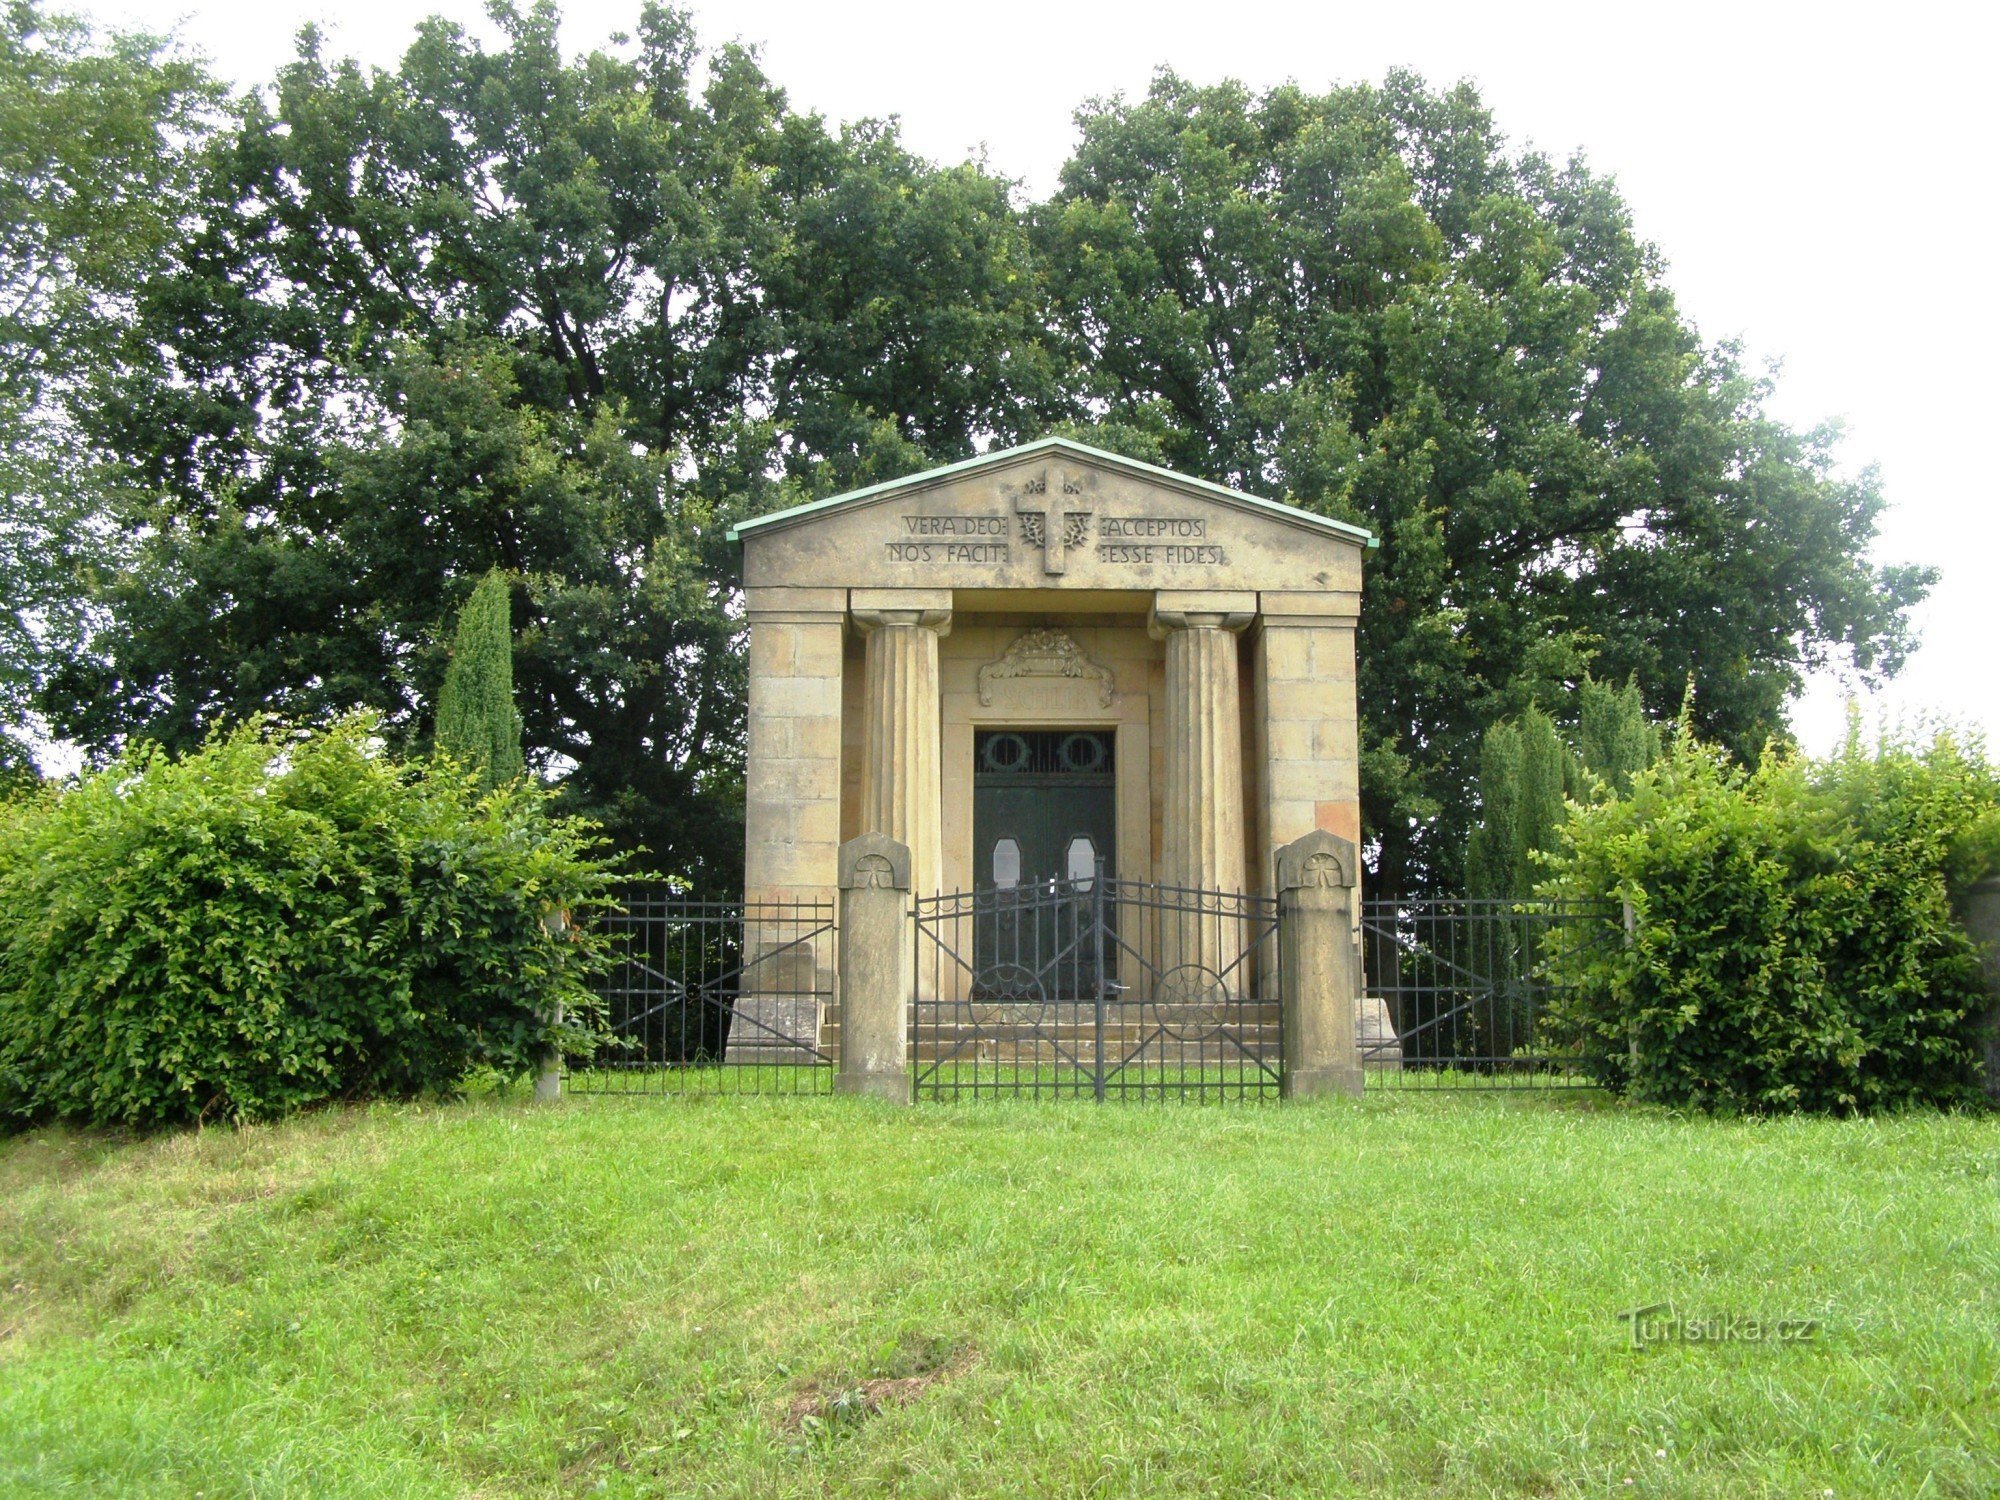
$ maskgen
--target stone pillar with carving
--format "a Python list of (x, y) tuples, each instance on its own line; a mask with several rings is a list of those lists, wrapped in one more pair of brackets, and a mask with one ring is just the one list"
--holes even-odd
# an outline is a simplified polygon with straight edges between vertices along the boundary
[(952, 598), (949, 590), (853, 590), (849, 613), (866, 635), (862, 831), (880, 833), (910, 848), (911, 888), (920, 896), (936, 895), (942, 870), (939, 639), (949, 631)]
[(910, 929), (911, 854), (907, 846), (873, 831), (839, 846), (841, 1043), (836, 1085), (839, 1092), (869, 1095), (903, 1103), (911, 1101), (908, 1044), (915, 962)]
[(1276, 855), (1281, 961), (1281, 1003), (1284, 1058), (1281, 1089), (1286, 1097), (1361, 1093), (1363, 1073), (1356, 1031), (1357, 975), (1351, 936), (1352, 911), (1359, 878), (1358, 854), (1352, 842), (1316, 829), (1280, 849)]

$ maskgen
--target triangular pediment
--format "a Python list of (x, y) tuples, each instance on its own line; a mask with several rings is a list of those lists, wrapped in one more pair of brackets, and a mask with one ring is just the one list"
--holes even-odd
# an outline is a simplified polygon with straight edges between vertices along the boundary
[(1359, 552), (1373, 540), (1359, 527), (1059, 438), (1051, 438), (743, 522), (730, 533), (745, 547), (745, 579), (751, 586), (818, 584), (1024, 589), (1347, 589), (1358, 587)]

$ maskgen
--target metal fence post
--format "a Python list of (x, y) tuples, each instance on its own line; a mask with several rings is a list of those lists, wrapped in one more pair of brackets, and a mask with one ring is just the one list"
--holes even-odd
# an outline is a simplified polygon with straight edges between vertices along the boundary
[(1280, 849), (1277, 856), (1283, 1082), (1282, 1091), (1287, 1098), (1332, 1093), (1358, 1095), (1363, 1091), (1363, 1073), (1356, 1035), (1357, 988), (1353, 952), (1353, 900), (1360, 868), (1354, 843), (1317, 829)]
[(908, 846), (879, 833), (867, 833), (840, 846), (838, 853), (839, 916), (840, 1054), (835, 1086), (837, 1092), (872, 1095), (907, 1105), (912, 1098), (909, 1068), (909, 1026), (914, 990), (914, 946), (910, 929), (911, 853)]
[[(1623, 941), (1625, 949), (1630, 950), (1636, 945), (1637, 927), (1636, 911), (1630, 898), (1621, 899), (1621, 916), (1624, 935)], [(1637, 1076), (1640, 1066), (1640, 1046), (1637, 1021), (1628, 1021), (1628, 1083)]]
[(1105, 1097), (1105, 1040), (1104, 1029), (1107, 983), (1104, 971), (1104, 942), (1106, 861), (1100, 857), (1096, 862), (1092, 893), (1094, 992), (1094, 1098), (1101, 1103)]
[[(534, 1099), (540, 1103), (555, 1102), (561, 1098), (563, 1073), (560, 1052), (552, 1047), (544, 1056), (541, 1068), (536, 1075), (534, 1082)], [(564, 1009), (559, 1001), (555, 1008), (553, 1018), (556, 1024), (560, 1025), (564, 1018)]]
[[(551, 1046), (544, 1054), (534, 1080), (533, 1097), (539, 1103), (550, 1103), (561, 1099), (563, 1066), (560, 1048)], [(546, 913), (543, 919), (545, 931), (555, 940), (564, 941), (571, 937), (569, 912), (559, 908)], [(564, 1018), (563, 1006), (558, 1000), (553, 1012), (553, 1023), (560, 1027)]]

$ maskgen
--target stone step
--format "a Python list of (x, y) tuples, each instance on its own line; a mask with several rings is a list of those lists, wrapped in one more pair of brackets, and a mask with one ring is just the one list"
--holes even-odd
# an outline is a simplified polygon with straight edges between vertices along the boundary
[[(1095, 1026), (1081, 1025), (1017, 1026), (1000, 1025), (975, 1028), (943, 1027), (918, 1027), (912, 1035), (918, 1045), (930, 1040), (969, 1037), (1008, 1042), (1038, 1039), (1061, 1041), (1089, 1040), (1098, 1034)], [(1205, 1038), (1220, 1036), (1275, 1038), (1281, 1033), (1278, 1026), (1232, 1025), (1219, 1029), (1189, 1029), (1182, 1031), (1152, 1026), (1128, 1025), (1117, 1026), (1106, 1024), (1102, 1033), (1106, 1040), (1120, 1040), (1134, 1045), (1146, 1038), (1160, 1038), (1165, 1046), (1184, 1041), (1191, 1045)]]
[[(1016, 1047), (977, 1052), (923, 1047), (914, 1052), (912, 1062), (920, 1068), (936, 1063), (982, 1068), (1093, 1068), (1096, 1054), (1091, 1048)], [(1280, 1054), (1275, 1046), (1263, 1048), (1252, 1046), (1241, 1050), (1190, 1052), (1185, 1056), (1150, 1048), (1139, 1054), (1108, 1047), (1105, 1054), (1109, 1066), (1123, 1065), (1137, 1071), (1183, 1068), (1223, 1068), (1250, 1067), (1260, 1063), (1276, 1067)]]
[[(1031, 1010), (1068, 1019), (1094, 1017), (1094, 1005), (1065, 1001), (1053, 1006), (999, 1006), (979, 1006), (982, 1017), (990, 1010), (998, 1010), (1000, 1020), (1008, 1020), (1008, 1009), (1022, 1014)], [(1122, 1016), (1162, 1016), (1185, 1013), (1183, 1006), (1164, 1006), (1140, 1000), (1121, 1000), (1104, 1006), (1104, 1022), (1107, 1026)], [(925, 1002), (918, 1007), (918, 1023), (940, 1026), (961, 1026), (966, 1023), (968, 1006), (943, 1002)], [(1238, 1020), (1277, 1023), (1280, 1012), (1277, 1000), (1248, 1000), (1227, 1009), (1232, 1024)], [(820, 1007), (820, 1024), (831, 1027), (840, 1025), (840, 1005), (829, 1002)]]

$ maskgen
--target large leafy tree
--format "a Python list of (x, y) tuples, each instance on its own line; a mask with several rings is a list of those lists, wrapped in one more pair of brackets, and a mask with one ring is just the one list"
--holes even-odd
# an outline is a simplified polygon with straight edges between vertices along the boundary
[(1893, 671), (1906, 648), (1905, 612), (1929, 582), (1919, 570), (1873, 568), (1865, 561), (1882, 501), (1872, 474), (1844, 480), (1832, 468), (1833, 430), (1796, 434), (1763, 414), (1764, 389), (1728, 347), (1705, 346), (1676, 308), (1655, 251), (1637, 239), (1614, 187), (1582, 165), (1510, 152), (1470, 86), (1435, 93), (1410, 74), (1326, 93), (1199, 86), (1163, 72), (1144, 99), (1093, 104), (1081, 113), (1082, 141), (1038, 221), (1061, 326), (1091, 407), (1120, 438), (1187, 470), (1371, 526), (1382, 544), (1368, 559), (1360, 649), (1364, 819), (1382, 889), (1456, 886), (1484, 727), (1594, 670), (1617, 681), (1636, 673), (1668, 713), (1692, 678), (1698, 730), (1751, 757), (1783, 726), (1782, 709), (1804, 669), (1840, 649), (1865, 669)]
[(99, 523), (93, 470), (80, 459), (70, 400), (128, 334), (134, 291), (165, 262), (192, 187), (191, 164), (221, 93), (200, 67), (156, 38), (133, 34), (98, 35), (81, 19), (49, 14), (31, 0), (13, 0), (0, 11), (0, 763), (25, 763), (36, 696), (53, 663), (74, 651), (87, 625), (88, 584), (113, 539)]
[(113, 621), (49, 696), (62, 729), (98, 747), (139, 735), (185, 745), (209, 718), (261, 708), (310, 715), (366, 703), (418, 737), (437, 697), (449, 620), (490, 567), (519, 578), (526, 611), (515, 666), (530, 763), (654, 863), (726, 890), (737, 868), (743, 678), (733, 560), (721, 538), (730, 515), (828, 485), (887, 477), (1025, 430), (1061, 400), (1041, 350), (1026, 234), (1002, 181), (972, 166), (940, 170), (914, 159), (879, 125), (836, 133), (793, 111), (742, 49), (700, 55), (685, 16), (649, 5), (633, 41), (565, 61), (552, 5), (494, 10), (504, 41), (494, 51), (435, 19), (392, 73), (327, 59), (311, 32), (271, 93), (250, 97), (205, 158), (194, 228), (141, 299), (142, 349), (98, 384), (93, 435), (130, 464), (120, 517), (138, 549), (104, 594)]
[(68, 403), (102, 475), (97, 632), (41, 692), (55, 727), (103, 752), (136, 735), (186, 746), (214, 719), (263, 709), (310, 716), (366, 704), (413, 741), (429, 732), (452, 617), (492, 567), (518, 581), (516, 679), (529, 765), (659, 864), (725, 890), (737, 876), (743, 686), (734, 560), (720, 538), (730, 518), (1056, 428), (1371, 526), (1383, 539), (1368, 568), (1362, 648), (1364, 822), (1382, 889), (1458, 884), (1483, 730), (1584, 677), (1637, 678), (1669, 709), (1692, 677), (1699, 730), (1754, 755), (1804, 668), (1833, 650), (1892, 671), (1923, 575), (1866, 565), (1881, 495), (1832, 468), (1833, 432), (1794, 433), (1764, 416), (1762, 385), (1686, 324), (1612, 187), (1583, 167), (1510, 152), (1469, 88), (1435, 93), (1410, 76), (1326, 93), (1196, 86), (1163, 74), (1145, 99), (1093, 105), (1054, 199), (1031, 208), (984, 166), (922, 163), (881, 124), (836, 130), (795, 111), (741, 48), (700, 54), (685, 16), (649, 5), (632, 40), (565, 60), (552, 7), (500, 4), (496, 48), (434, 20), (391, 72), (328, 58), (309, 32), (297, 60), (203, 144), (112, 341)]

